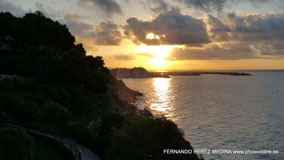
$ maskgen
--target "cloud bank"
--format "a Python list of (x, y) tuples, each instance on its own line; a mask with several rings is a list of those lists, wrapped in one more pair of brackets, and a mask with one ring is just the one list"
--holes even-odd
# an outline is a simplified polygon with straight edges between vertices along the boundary
[(274, 3), (279, 3), (282, 1), (276, 0), (177, 0), (180, 2), (184, 3), (187, 7), (192, 8), (193, 8), (208, 12), (215, 12), (213, 11), (221, 12), (226, 7), (232, 6), (232, 5), (240, 3), (250, 3), (254, 6), (258, 5), (259, 4), (264, 4), (269, 2)]
[(116, 24), (109, 22), (101, 22), (96, 28), (94, 34), (94, 38), (95, 44), (100, 45), (119, 45), (123, 38), (119, 30), (118, 24), (117, 26)]
[(95, 27), (92, 25), (80, 21), (81, 16), (74, 14), (66, 14), (63, 20), (61, 20), (63, 23), (67, 25), (71, 32), (75, 35), (80, 39), (85, 39), (92, 42), (95, 45), (119, 45), (123, 39), (123, 37), (120, 31), (119, 30), (119, 26), (116, 24), (112, 23), (108, 21), (106, 22), (102, 22)]
[(154, 54), (153, 53), (145, 52), (143, 53), (138, 53), (122, 54), (123, 53), (115, 54), (114, 57), (115, 59), (120, 60), (134, 60), (138, 57), (136, 56), (140, 56), (148, 58), (154, 58)]
[(238, 15), (234, 13), (230, 13), (232, 14), (227, 14), (223, 17), (215, 17), (208, 14), (204, 21), (207, 27), (208, 33), (211, 43), (203, 47), (188, 47), (181, 49), (176, 48), (172, 50), (172, 51), (168, 58), (170, 60), (189, 60), (193, 59), (208, 60), (218, 59), (233, 60), (255, 58), (267, 58), (284, 57), (284, 13), (256, 14)]
[(122, 10), (120, 5), (118, 4), (116, 0), (78, 0), (79, 4), (85, 4), (83, 5), (89, 4), (95, 7), (97, 7), (106, 13), (107, 15), (122, 14)]
[(248, 45), (241, 42), (232, 42), (234, 43), (215, 44), (211, 44), (203, 48), (190, 48), (190, 47), (182, 49), (183, 48), (174, 48), (171, 53), (167, 58), (169, 60), (234, 60), (245, 59), (256, 58), (260, 58), (259, 54), (258, 53), (253, 46)]
[[(182, 14), (180, 10), (176, 8), (172, 8), (170, 1), (160, 0), (144, 0), (153, 14), (157, 16), (149, 20), (142, 20), (137, 17), (128, 18), (123, 26), (104, 20), (100, 23), (95, 25), (88, 22), (84, 16), (73, 13), (68, 13), (54, 9), (50, 3), (43, 4), (41, 3), (35, 3), (35, 8), (41, 11), (49, 17), (54, 18), (62, 23), (67, 25), (70, 30), (78, 39), (93, 45), (120, 45), (123, 39), (129, 39), (136, 44), (159, 45), (181, 45), (184, 47), (173, 48), (170, 54), (167, 58), (169, 60), (189, 60), (193, 59), (208, 60), (222, 59), (227, 60), (233, 60), (254, 58), (282, 58), (284, 54), (284, 12), (259, 14), (227, 13), (217, 14), (209, 12), (222, 12), (224, 8), (233, 4), (241, 3), (246, 4), (269, 4), (280, 5), (284, 2), (279, 0), (250, 0), (246, 1), (238, 0), (175, 0), (183, 3), (188, 7), (204, 11), (210, 13), (202, 18), (197, 18), (191, 15)], [(105, 13), (109, 15), (122, 14), (121, 3), (127, 1), (109, 0), (74, 0), (83, 5), (90, 6), (96, 11)], [(21, 7), (7, 0), (0, 0), (0, 11), (9, 11), (17, 15), (23, 15), (24, 11)], [(133, 60), (133, 56), (142, 56), (138, 54), (116, 54), (115, 59)], [(146, 53), (144, 56), (149, 57), (154, 56)]]
[(159, 13), (168, 11), (170, 7), (169, 6), (164, 0), (147, 0), (147, 3), (149, 7), (152, 12)]
[[(225, 5), (228, 1), (228, 0), (178, 0), (186, 4), (188, 7), (193, 8), (194, 8), (206, 11), (213, 11), (217, 10), (218, 11), (222, 11)], [(230, 1), (232, 0), (229, 0)]]
[[(205, 43), (209, 43), (209, 39), (207, 33), (206, 27), (203, 21), (190, 16), (181, 14), (178, 9), (171, 9), (173, 10), (161, 14), (151, 21), (143, 21), (136, 18), (129, 18), (125, 27), (125, 34), (137, 44), (142, 43), (149, 45), (180, 45), (199, 46)], [(155, 38), (150, 39), (146, 37), (149, 33), (153, 33), (155, 36)]]
[(212, 38), (216, 41), (229, 41), (227, 40), (236, 41), (263, 41), (280, 40), (284, 40), (284, 13), (265, 14), (263, 15), (259, 14), (237, 15), (234, 13), (230, 14), (226, 14), (223, 18), (218, 18), (211, 16), (207, 16), (207, 24), (209, 25), (209, 29), (212, 34)]

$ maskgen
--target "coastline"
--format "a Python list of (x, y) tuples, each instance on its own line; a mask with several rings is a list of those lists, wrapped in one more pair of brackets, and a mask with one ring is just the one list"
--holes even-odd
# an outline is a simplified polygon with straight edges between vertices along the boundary
[(110, 71), (113, 76), (117, 78), (170, 78), (170, 76), (192, 76), (211, 75), (221, 75), (240, 76), (251, 76), (251, 74), (245, 72), (233, 71), (162, 71), (164, 72), (156, 71), (148, 71), (144, 68), (140, 67), (136, 67), (132, 68), (119, 68), (111, 69)]
[[(156, 118), (147, 110), (139, 110), (133, 104), (142, 93), (133, 90), (129, 88), (120, 80), (116, 80), (105, 65), (103, 58), (99, 56), (95, 57), (87, 54), (82, 44), (75, 44), (75, 38), (65, 26), (46, 17), (39, 10), (34, 13), (28, 13), (22, 17), (15, 17), (9, 13), (2, 14), (2, 18), (7, 19), (11, 19), (7, 26), (14, 26), (12, 32), (16, 38), (15, 43), (24, 43), (23, 49), (21, 54), (12, 54), (13, 50), (6, 50), (2, 51), (3, 57), (1, 60), (1, 72), (13, 76), (4, 77), (0, 85), (0, 110), (9, 115), (19, 118), (20, 122), (28, 121), (48, 126), (47, 131), (54, 131), (53, 127), (72, 138), (77, 142), (89, 148), (95, 153), (103, 159), (143, 159), (149, 156), (153, 159), (168, 159), (169, 155), (164, 154), (162, 151), (166, 148), (184, 148), (193, 149), (189, 142), (185, 140), (183, 134), (174, 122), (168, 119), (161, 117)], [(203, 159), (194, 153), (187, 155), (172, 155), (174, 157), (188, 159)], [(144, 68), (135, 68), (126, 73), (139, 75), (148, 73)], [(34, 26), (32, 32), (34, 33), (28, 39), (24, 38), (30, 33), (25, 31), (26, 26)], [(18, 75), (29, 77), (34, 77), (34, 81), (25, 81), (20, 83), (21, 79)], [(5, 139), (10, 143), (1, 144), (5, 148), (11, 143), (14, 143), (13, 136)], [(26, 154), (19, 153), (21, 156), (32, 155), (33, 151), (27, 149)], [(42, 26), (37, 22), (41, 22), (51, 27), (42, 29)], [(54, 41), (50, 41), (50, 37), (58, 36), (58, 33), (62, 33)], [(23, 144), (21, 148), (26, 148), (31, 145)], [(12, 154), (7, 154), (7, 159), (11, 159)], [(8, 135), (14, 132), (8, 130)], [(51, 33), (46, 36), (45, 32)], [(42, 44), (46, 44), (43, 48)]]
[(136, 101), (138, 96), (143, 96), (143, 93), (141, 93), (137, 91), (131, 89), (127, 87), (123, 81), (121, 80), (115, 79), (117, 78), (112, 77), (109, 84), (110, 91), (114, 93), (120, 100), (126, 102), (131, 105), (132, 104)]
[(251, 76), (251, 74), (244, 72), (219, 72), (215, 71), (207, 72), (200, 71), (192, 72), (182, 72), (172, 71), (170, 72), (162, 72), (166, 75), (175, 76), (194, 76), (209, 75), (224, 75), (239, 76)]

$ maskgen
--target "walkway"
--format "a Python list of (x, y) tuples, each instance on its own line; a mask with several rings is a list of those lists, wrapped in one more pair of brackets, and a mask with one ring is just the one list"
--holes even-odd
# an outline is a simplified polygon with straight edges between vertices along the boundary
[(65, 137), (56, 136), (43, 133), (39, 132), (35, 130), (31, 130), (23, 128), (24, 129), (30, 132), (31, 132), (52, 138), (56, 140), (61, 142), (67, 148), (72, 151), (77, 160), (100, 160), (99, 156), (97, 155), (89, 149), (87, 147), (77, 144), (73, 139)]
[(75, 140), (74, 141), (71, 137), (61, 136), (57, 136), (63, 134), (53, 134), (57, 132), (55, 130), (54, 133), (47, 132), (47, 129), (43, 129), (45, 128), (42, 124), (41, 126), (25, 122), (14, 119), (14, 117), (8, 116), (6, 114), (6, 118), (1, 117), (1, 114), (0, 117), (0, 122), (1, 122), (7, 125), (19, 128), (21, 128), (29, 132), (30, 132), (41, 135), (46, 136), (50, 138), (54, 139), (62, 143), (68, 149), (73, 152), (73, 153), (77, 160), (101, 160), (98, 155), (97, 155), (92, 151), (86, 147), (81, 145), (77, 144)]

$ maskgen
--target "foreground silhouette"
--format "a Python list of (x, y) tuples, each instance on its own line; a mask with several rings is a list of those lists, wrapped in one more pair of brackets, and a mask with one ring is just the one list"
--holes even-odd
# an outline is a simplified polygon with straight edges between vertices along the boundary
[[(30, 122), (47, 125), (58, 129), (64, 134), (73, 137), (77, 142), (90, 148), (103, 159), (127, 159), (131, 160), (158, 159), (200, 159), (196, 154), (174, 155), (168, 155), (163, 153), (164, 149), (192, 149), (190, 143), (185, 140), (182, 133), (173, 122), (164, 118), (154, 118), (146, 111), (140, 111), (128, 103), (118, 98), (119, 88), (112, 89), (112, 86), (125, 86), (116, 84), (123, 83), (116, 80), (105, 66), (102, 57), (87, 56), (82, 44), (75, 44), (75, 38), (69, 32), (67, 27), (46, 17), (40, 12), (33, 13), (28, 13), (23, 18), (18, 18), (9, 13), (0, 13), (0, 40), (0, 80), (0, 112), (3, 117), (7, 115), (19, 118), (24, 122)], [(0, 156), (8, 156), (7, 159), (11, 159), (10, 154), (6, 154), (4, 150), (0, 150)], [(33, 154), (29, 150), (22, 153), (22, 157)], [(6, 145), (0, 144), (1, 148)]]

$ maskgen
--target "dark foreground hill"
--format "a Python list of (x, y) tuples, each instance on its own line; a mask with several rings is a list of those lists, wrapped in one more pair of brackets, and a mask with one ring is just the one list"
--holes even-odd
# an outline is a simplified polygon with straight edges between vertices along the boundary
[[(77, 142), (90, 148), (103, 159), (117, 160), (176, 159), (199, 159), (197, 155), (193, 154), (179, 155), (170, 155), (164, 154), (164, 149), (192, 149), (190, 143), (185, 140), (182, 133), (173, 122), (164, 118), (154, 118), (146, 111), (140, 111), (125, 101), (129, 99), (122, 99), (120, 93), (127, 94), (132, 96), (131, 101), (138, 93), (127, 88), (124, 84), (113, 77), (105, 66), (102, 57), (87, 56), (82, 44), (75, 44), (75, 38), (69, 32), (67, 27), (46, 17), (40, 12), (26, 14), (24, 17), (18, 18), (9, 13), (0, 13), (0, 76), (0, 115), (3, 117), (13, 117), (21, 120), (23, 124), (30, 122), (38, 124), (43, 124), (60, 131), (60, 133), (73, 137)], [(0, 150), (0, 155), (10, 156), (9, 154), (1, 153), (4, 150)], [(8, 147), (2, 144), (0, 140), (0, 147)], [(11, 159), (11, 157), (6, 157), (6, 159)], [(28, 155), (34, 154), (24, 153)]]

